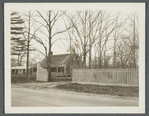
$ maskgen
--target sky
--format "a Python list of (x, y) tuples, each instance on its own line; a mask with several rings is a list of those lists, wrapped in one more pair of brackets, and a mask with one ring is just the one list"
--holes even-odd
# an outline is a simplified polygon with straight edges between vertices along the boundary
[[(24, 12), (31, 10), (31, 11), (38, 10), (44, 15), (46, 15), (45, 11), (46, 12), (48, 10), (67, 10), (68, 12), (72, 12), (76, 10), (105, 10), (114, 14), (119, 13), (117, 12), (121, 13), (121, 16), (124, 16), (131, 13), (132, 12), (136, 11), (139, 13), (141, 13), (143, 7), (145, 6), (141, 3), (90, 3), (92, 4), (86, 3), (82, 3), (84, 4), (78, 3), (70, 3), (66, 4), (62, 3), (58, 4), (50, 3), (43, 4), (39, 3), (14, 3), (12, 4), (6, 4), (9, 6), (10, 12), (11, 10), (15, 11)], [(68, 53), (66, 50), (66, 49), (69, 44), (66, 42), (63, 43), (59, 40), (54, 43), (52, 47), (52, 51), (54, 55), (57, 54), (63, 54)], [(56, 27), (55, 27), (54, 31), (57, 31), (57, 29), (62, 30), (66, 27), (63, 24), (63, 19), (61, 18), (57, 23)], [(38, 48), (42, 51), (44, 52), (44, 48), (38, 43), (34, 41), (31, 42), (31, 43), (34, 47)], [(36, 61), (40, 61), (45, 57), (43, 55), (33, 54), (30, 56), (33, 58), (35, 58), (39, 59)], [(55, 37), (52, 41), (56, 40), (57, 39), (65, 37), (65, 36), (61, 34), (57, 36), (55, 36)], [(41, 36), (46, 39), (46, 37), (42, 34)], [(42, 22), (43, 20), (39, 18), (39, 22), (40, 20)], [(41, 57), (39, 58), (36, 57)]]

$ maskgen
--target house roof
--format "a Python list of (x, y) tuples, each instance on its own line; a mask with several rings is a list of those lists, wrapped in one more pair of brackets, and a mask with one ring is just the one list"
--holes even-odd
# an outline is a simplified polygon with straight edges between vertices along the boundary
[[(51, 58), (51, 65), (56, 65), (65, 64), (65, 63), (67, 60), (71, 55), (69, 54), (62, 54), (58, 55), (52, 55)], [(44, 58), (42, 62), (41, 63), (41, 67), (47, 67), (47, 58)]]
[[(11, 69), (26, 69), (26, 66), (14, 66), (16, 67), (11, 67)], [(29, 68), (30, 68), (30, 67), (29, 66)]]

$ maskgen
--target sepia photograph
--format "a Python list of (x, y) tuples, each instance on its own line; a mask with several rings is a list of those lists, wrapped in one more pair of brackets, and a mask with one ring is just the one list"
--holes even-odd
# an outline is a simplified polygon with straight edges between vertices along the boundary
[(145, 113), (145, 3), (4, 3), (4, 28), (5, 76), (5, 91), (5, 113)]

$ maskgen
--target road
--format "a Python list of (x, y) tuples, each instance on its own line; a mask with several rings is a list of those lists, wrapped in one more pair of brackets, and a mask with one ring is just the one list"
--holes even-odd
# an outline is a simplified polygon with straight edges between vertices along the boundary
[(140, 101), (136, 98), (124, 98), (118, 97), (118, 98), (114, 96), (114, 97), (102, 95), (91, 95), (86, 93), (82, 93), (70, 92), (61, 90), (53, 89), (45, 91), (41, 90), (35, 90), (24, 88), (12, 88), (11, 91), (11, 98), (12, 102), (11, 106), (14, 107), (52, 107), (56, 106), (60, 107), (71, 106), (138, 106), (139, 102)]

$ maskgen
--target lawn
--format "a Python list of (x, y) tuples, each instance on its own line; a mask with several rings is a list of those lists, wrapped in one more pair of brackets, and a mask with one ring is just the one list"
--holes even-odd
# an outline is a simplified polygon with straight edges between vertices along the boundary
[(62, 84), (57, 85), (55, 88), (64, 90), (68, 91), (81, 92), (88, 93), (99, 94), (103, 94), (115, 96), (133, 97), (139, 97), (139, 87), (118, 86), (104, 85), (100, 85), (86, 84), (70, 83), (69, 84), (65, 84), (61, 85)]

